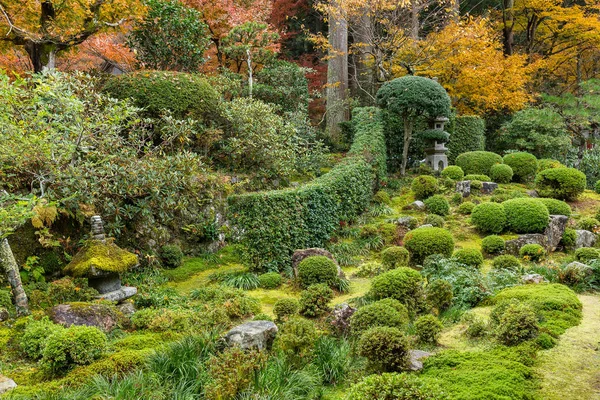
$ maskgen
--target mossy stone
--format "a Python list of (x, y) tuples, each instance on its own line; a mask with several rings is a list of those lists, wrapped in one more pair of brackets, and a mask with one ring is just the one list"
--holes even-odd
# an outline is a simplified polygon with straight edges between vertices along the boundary
[(64, 272), (75, 277), (82, 277), (98, 275), (99, 272), (118, 273), (122, 273), (138, 264), (138, 259), (137, 255), (122, 249), (110, 241), (103, 242), (98, 240), (91, 240), (80, 250), (68, 265), (64, 268)]

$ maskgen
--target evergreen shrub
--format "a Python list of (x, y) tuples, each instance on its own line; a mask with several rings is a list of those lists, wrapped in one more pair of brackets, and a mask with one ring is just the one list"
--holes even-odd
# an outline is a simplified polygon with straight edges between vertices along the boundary
[(503, 205), (501, 204), (490, 202), (485, 203), (481, 203), (474, 208), (471, 214), (471, 221), (479, 231), (486, 233), (501, 233), (505, 228), (507, 221), (505, 210)]
[(431, 213), (442, 216), (445, 216), (449, 214), (450, 206), (446, 198), (440, 195), (434, 195), (424, 200), (424, 202), (427, 210)]
[(478, 268), (483, 264), (484, 260), (483, 256), (480, 250), (469, 248), (464, 249), (460, 249), (455, 251), (453, 256), (459, 263), (476, 268)]
[(306, 288), (311, 285), (323, 283), (329, 286), (333, 285), (337, 277), (338, 271), (335, 262), (326, 256), (312, 256), (306, 258), (299, 263), (298, 268), (298, 277), (300, 285), (304, 288)]
[(483, 253), (491, 255), (500, 254), (505, 251), (505, 241), (502, 237), (495, 235), (490, 235), (485, 237), (482, 241), (481, 248)]
[(455, 165), (453, 165), (446, 167), (441, 173), (442, 177), (451, 179), (455, 181), (459, 181), (463, 179), (464, 175), (464, 171), (460, 167)]
[(541, 202), (534, 198), (518, 198), (505, 201), (502, 204), (506, 214), (508, 228), (516, 233), (542, 233), (549, 224), (549, 213), (547, 207)]
[(456, 158), (455, 163), (457, 166), (461, 167), (465, 174), (480, 174), (485, 175), (489, 174), (491, 167), (496, 164), (501, 164), (503, 161), (501, 156), (493, 152), (481, 151), (472, 151), (470, 152), (462, 153)]
[(536, 157), (532, 154), (525, 152), (518, 152), (514, 153), (510, 153), (504, 156), (503, 160), (504, 164), (508, 165), (512, 168), (514, 181), (524, 183), (530, 181), (535, 175), (538, 169), (538, 162)]
[(537, 191), (541, 197), (548, 197), (563, 200), (575, 200), (579, 195), (583, 193), (586, 188), (586, 177), (584, 173), (573, 168), (554, 168), (547, 169), (538, 173), (535, 180)]
[(438, 188), (438, 182), (436, 178), (432, 176), (428, 175), (420, 175), (413, 179), (411, 186), (411, 190), (412, 190), (414, 194), (416, 199), (425, 199), (433, 195), (437, 192)]
[(490, 172), (490, 177), (493, 182), (499, 183), (503, 184), (510, 183), (512, 179), (514, 174), (513, 170), (510, 165), (504, 164), (496, 164), (491, 167)]
[(424, 261), (426, 257), (435, 254), (441, 254), (450, 257), (454, 249), (454, 240), (450, 232), (442, 228), (430, 227), (425, 227), (409, 231), (404, 238), (404, 243), (411, 256), (411, 263), (416, 264), (420, 264)]

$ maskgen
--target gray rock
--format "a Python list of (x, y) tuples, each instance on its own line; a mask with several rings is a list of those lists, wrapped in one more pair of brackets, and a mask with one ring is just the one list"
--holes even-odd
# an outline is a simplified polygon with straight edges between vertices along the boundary
[(338, 276), (342, 278), (344, 277), (344, 273), (332, 254), (328, 251), (324, 249), (320, 248), (306, 248), (308, 249), (295, 250), (292, 256), (292, 265), (294, 276), (297, 277), (298, 273), (297, 269), (300, 262), (309, 257), (314, 256), (324, 256), (330, 258), (336, 264), (338, 272)]
[(421, 228), (429, 228), (434, 226), (431, 224), (424, 224), (418, 227)]
[(121, 280), (119, 274), (95, 270), (96, 272), (96, 276), (88, 278), (89, 286), (97, 290), (101, 294), (108, 293), (117, 290), (121, 288)]
[(2, 375), (0, 375), (0, 394), (2, 394), (17, 387), (17, 384), (11, 379)]
[(506, 247), (505, 249), (506, 253), (511, 254), (517, 256), (519, 255), (519, 251), (521, 247), (527, 244), (538, 244), (546, 248), (548, 247), (548, 239), (546, 235), (542, 234), (524, 234), (526, 235), (521, 235), (516, 239), (506, 241), (505, 245)]
[(117, 305), (117, 308), (124, 316), (129, 317), (133, 315), (136, 311), (134, 304), (130, 302), (124, 302), (124, 303)]
[(463, 197), (469, 197), (471, 193), (471, 183), (470, 179), (465, 181), (458, 181), (456, 184), (456, 192), (457, 192), (461, 193)]
[(596, 242), (596, 235), (593, 233), (589, 231), (585, 230), (576, 230), (576, 243), (575, 248), (577, 249), (583, 247), (593, 247)]
[(417, 200), (403, 207), (403, 209), (409, 210), (424, 211), (426, 207), (425, 206), (424, 202), (419, 200)]
[(118, 314), (114, 306), (110, 306), (105, 304), (91, 303), (69, 303), (57, 305), (50, 310), (50, 319), (56, 323), (68, 327), (73, 325), (82, 326), (94, 326), (106, 332), (110, 331), (118, 326)]
[(583, 282), (588, 278), (594, 274), (593, 268), (587, 265), (580, 262), (575, 261), (570, 263), (563, 269), (564, 284), (575, 284)]
[(542, 275), (538, 274), (526, 274), (521, 277), (522, 282), (525, 284), (539, 284), (545, 282), (545, 278)]
[(1, 308), (0, 306), (0, 322), (1, 322), (5, 321), (9, 319), (9, 315), (8, 311), (4, 308)]
[(270, 321), (251, 321), (233, 328), (224, 336), (229, 346), (238, 346), (243, 349), (256, 349), (261, 350), (270, 348), (278, 331), (277, 325)]
[(547, 250), (551, 252), (555, 251), (559, 244), (561, 240), (568, 222), (569, 218), (563, 215), (550, 215), (550, 221), (548, 226), (545, 231), (545, 234), (547, 238)]
[(396, 222), (396, 224), (406, 228), (410, 230), (411, 229), (415, 229), (418, 225), (418, 221), (415, 217), (409, 216), (401, 216)]
[(539, 195), (537, 191), (535, 190), (530, 190), (526, 192), (527, 194), (528, 195), (533, 198), (539, 198)]
[(96, 296), (99, 299), (105, 300), (109, 301), (120, 302), (133, 296), (137, 293), (137, 288), (133, 287), (123, 286), (119, 289), (111, 292), (106, 293)]
[(408, 369), (412, 371), (418, 371), (423, 369), (423, 362), (422, 360), (432, 355), (432, 353), (420, 350), (409, 350), (409, 364)]
[(491, 194), (498, 188), (498, 184), (494, 182), (482, 182), (482, 186), (480, 190), (481, 194), (488, 195), (486, 194)]
[(338, 334), (344, 334), (348, 333), (350, 326), (350, 318), (354, 313), (357, 309), (350, 306), (346, 303), (342, 303), (335, 306), (335, 307), (332, 313), (332, 317), (331, 324)]

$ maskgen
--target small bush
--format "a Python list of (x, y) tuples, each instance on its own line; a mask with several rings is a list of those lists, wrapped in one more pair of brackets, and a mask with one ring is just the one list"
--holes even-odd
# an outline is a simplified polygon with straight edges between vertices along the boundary
[(311, 256), (313, 257), (308, 257), (301, 261), (298, 267), (298, 276), (300, 284), (304, 289), (314, 284), (318, 284), (322, 283), (330, 286), (334, 283), (337, 277), (337, 267), (331, 259), (325, 256)]
[(487, 254), (492, 255), (502, 254), (505, 249), (505, 241), (502, 237), (495, 235), (491, 235), (485, 237), (482, 241), (481, 248), (483, 253)]
[[(589, 283), (588, 280), (595, 281), (594, 273), (594, 269), (588, 265), (580, 263), (569, 263), (560, 270), (558, 274), (558, 281), (566, 285), (572, 286), (576, 286), (580, 289), (587, 287)], [(596, 263), (595, 259), (592, 259), (590, 263), (592, 266)]]
[(384, 400), (388, 399), (392, 400), (442, 400), (448, 398), (438, 387), (426, 382), (417, 376), (412, 374), (400, 373), (385, 373), (370, 375), (353, 385), (349, 390), (344, 400)]
[(484, 319), (478, 316), (472, 316), (472, 318), (469, 318), (468, 321), (464, 321), (467, 323), (467, 327), (465, 331), (466, 336), (470, 338), (480, 338), (486, 335), (488, 329), (488, 325)]
[(382, 190), (379, 191), (374, 194), (373, 198), (373, 202), (379, 204), (390, 205), (391, 201), (390, 197), (388, 193)]
[(274, 289), (278, 287), (282, 284), (282, 278), (280, 274), (276, 272), (271, 272), (263, 274), (258, 276), (259, 281), (262, 288), (267, 289)]
[(443, 329), (443, 324), (434, 316), (430, 314), (427, 314), (416, 319), (415, 324), (415, 331), (419, 342), (426, 344), (437, 344), (440, 335)]
[(459, 155), (456, 159), (455, 164), (463, 169), (465, 174), (482, 174), (486, 175), (489, 174), (491, 167), (496, 164), (500, 164), (503, 162), (501, 156), (495, 153), (483, 151), (474, 151), (472, 152), (467, 152)]
[(561, 242), (564, 247), (568, 249), (574, 247), (576, 244), (577, 234), (575, 230), (575, 229), (570, 228), (566, 228), (561, 239)]
[(499, 233), (503, 231), (507, 222), (505, 210), (503, 205), (497, 203), (490, 202), (477, 205), (473, 210), (471, 217), (471, 221), (479, 231), (486, 233)]
[(403, 303), (407, 308), (410, 314), (413, 314), (421, 304), (423, 300), (423, 279), (419, 272), (407, 267), (401, 267), (382, 274), (374, 278), (371, 282), (371, 287), (367, 295), (369, 297), (378, 300), (389, 298), (395, 299)]
[(518, 198), (505, 201), (502, 203), (506, 214), (508, 227), (515, 233), (538, 233), (543, 232), (549, 223), (549, 213), (547, 207), (542, 203), (536, 199), (530, 198)]
[(48, 337), (41, 364), (52, 372), (56, 373), (65, 371), (76, 365), (84, 365), (89, 364), (100, 357), (106, 348), (107, 343), (107, 339), (105, 334), (97, 328), (85, 326), (72, 326), (65, 329), (55, 331), (52, 335)]
[(320, 284), (315, 284), (310, 286), (305, 290), (302, 291), (300, 295), (300, 314), (309, 317), (317, 317), (329, 311), (329, 302), (334, 298), (334, 292), (330, 289), (328, 285), (322, 283)]
[(573, 168), (552, 168), (539, 172), (535, 180), (537, 190), (540, 196), (553, 198), (563, 200), (575, 200), (579, 195), (583, 193), (586, 188), (586, 177), (584, 173)]
[(592, 260), (599, 259), (600, 259), (600, 249), (593, 248), (589, 247), (583, 247), (583, 248), (576, 249), (574, 254), (576, 259), (581, 262), (583, 263), (587, 263)]
[(572, 211), (570, 206), (565, 202), (560, 200), (548, 198), (538, 198), (537, 200), (541, 202), (546, 206), (548, 210), (550, 215), (560, 215), (571, 216)]
[(521, 258), (537, 262), (545, 258), (547, 253), (545, 249), (541, 245), (537, 244), (526, 244), (519, 250), (519, 254)]
[(484, 260), (483, 256), (480, 250), (476, 249), (468, 248), (466, 249), (460, 249), (456, 251), (453, 256), (456, 260), (462, 264), (476, 268), (479, 268), (483, 264)]
[(406, 369), (409, 358), (409, 340), (400, 329), (391, 327), (375, 327), (364, 332), (359, 341), (358, 346), (358, 354), (368, 359), (370, 364), (377, 369), (384, 372), (389, 372), (400, 371)]
[(509, 255), (502, 255), (493, 259), (492, 264), (493, 268), (497, 270), (509, 270), (516, 271), (520, 269), (521, 265), (519, 261), (515, 256)]
[(183, 253), (180, 247), (176, 245), (166, 245), (161, 247), (160, 252), (160, 257), (163, 267), (173, 269), (171, 268), (176, 268), (182, 265)]
[(510, 183), (512, 179), (514, 174), (512, 169), (509, 165), (505, 164), (496, 164), (491, 167), (490, 172), (490, 177), (493, 182), (507, 184), (505, 183)]
[(536, 337), (539, 329), (538, 324), (538, 320), (535, 312), (531, 305), (524, 303), (517, 302), (511, 303), (505, 306), (502, 304), (497, 305), (494, 311), (497, 314), (496, 318), (498, 322), (495, 327), (495, 337), (503, 344), (510, 346), (516, 345), (530, 339)]
[(577, 222), (577, 226), (579, 229), (586, 230), (593, 232), (596, 232), (600, 227), (600, 222), (598, 219), (590, 217), (585, 217), (581, 219)]
[(4, 308), (9, 309), (12, 307), (12, 299), (11, 292), (7, 290), (4, 290), (0, 289), (0, 307)]
[(473, 202), (467, 201), (461, 204), (460, 204), (457, 210), (458, 213), (464, 215), (468, 215), (472, 214), (473, 210), (476, 206)]
[(540, 333), (536, 340), (536, 344), (542, 349), (547, 350), (552, 348), (557, 344), (556, 340), (552, 336), (547, 333), (543, 332), (544, 333)]
[(411, 186), (411, 190), (412, 190), (414, 194), (416, 199), (425, 199), (433, 195), (437, 192), (438, 188), (438, 184), (437, 179), (431, 176), (427, 175), (422, 175), (413, 179)]
[(411, 256), (411, 263), (418, 264), (422, 263), (427, 256), (435, 254), (439, 254), (450, 257), (454, 249), (454, 241), (450, 232), (442, 228), (430, 227), (414, 229), (407, 233), (404, 238), (404, 243)]
[(211, 356), (206, 365), (207, 382), (204, 388), (204, 392), (207, 399), (234, 399), (241, 392), (248, 388), (251, 383), (254, 376), (265, 364), (267, 355), (256, 350), (245, 351), (238, 346), (226, 348), (223, 352)]
[(358, 270), (352, 275), (358, 277), (366, 278), (369, 277), (374, 277), (384, 272), (389, 269), (382, 264), (378, 262), (374, 261), (369, 261), (359, 265)]
[(453, 165), (455, 166), (449, 166), (444, 169), (441, 173), (442, 177), (451, 179), (455, 181), (459, 181), (462, 180), (465, 174), (461, 167), (457, 166)]
[(599, 180), (595, 182), (594, 188), (595, 192), (600, 194), (600, 180)]
[(538, 169), (538, 165), (537, 158), (532, 154), (525, 152), (517, 152), (505, 155), (503, 159), (504, 163), (512, 168), (514, 174), (513, 176), (513, 180), (519, 182), (528, 182), (534, 177)]
[(448, 281), (441, 279), (436, 279), (428, 284), (425, 289), (426, 295), (427, 303), (439, 311), (444, 311), (448, 309), (452, 305), (453, 295), (453, 290), (452, 286)]
[(317, 331), (313, 322), (309, 320), (299, 317), (291, 317), (288, 321), (284, 323), (276, 338), (275, 347), (281, 350), (288, 355), (300, 359), (307, 357), (310, 353), (313, 345), (318, 338)]
[(428, 198), (424, 201), (426, 207), (429, 212), (441, 216), (445, 216), (449, 214), (450, 206), (447, 200), (443, 196), (439, 195), (435, 195)]
[(360, 307), (352, 316), (350, 320), (350, 326), (353, 334), (359, 336), (365, 331), (371, 328), (380, 326), (402, 328), (409, 322), (409, 317), (408, 312), (405, 306), (397, 300), (393, 299), (385, 299)]
[[(471, 187), (475, 186), (475, 189), (479, 190), (480, 188), (481, 190), (481, 182), (487, 182), (491, 181), (491, 179), (488, 175), (478, 174), (468, 174), (470, 175), (466, 175), (464, 179), (472, 181), (471, 183)], [(473, 184), (473, 182), (474, 181), (477, 183)]]
[(564, 166), (560, 161), (552, 159), (539, 159), (538, 162), (538, 172), (540, 172), (547, 169), (556, 168), (563, 168)]
[(381, 259), (383, 266), (389, 269), (393, 269), (402, 266), (407, 266), (409, 261), (410, 254), (406, 248), (398, 246), (392, 246), (385, 249), (381, 252)]
[(298, 313), (300, 306), (299, 302), (295, 299), (291, 298), (284, 298), (276, 301), (273, 308), (273, 313), (275, 314), (277, 321), (286, 321), (289, 317), (294, 315)]
[(433, 214), (428, 214), (424, 219), (423, 224), (426, 225), (431, 225), (434, 227), (443, 228), (445, 223), (445, 221), (443, 217), (439, 215)]
[(45, 317), (41, 319), (42, 320), (29, 322), (19, 340), (19, 344), (23, 352), (30, 358), (36, 360), (42, 358), (45, 347), (49, 336), (65, 328), (61, 325), (56, 324), (50, 321), (48, 317)]

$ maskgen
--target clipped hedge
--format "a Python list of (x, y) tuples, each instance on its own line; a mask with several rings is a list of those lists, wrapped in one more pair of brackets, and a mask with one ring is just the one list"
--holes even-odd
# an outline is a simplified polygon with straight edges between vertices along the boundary
[(460, 154), (472, 151), (480, 151), (484, 150), (485, 144), (485, 122), (481, 117), (468, 115), (466, 116), (456, 116), (453, 121), (452, 128), (448, 145), (448, 159), (452, 164)]
[(404, 240), (405, 246), (411, 255), (411, 263), (416, 264), (420, 264), (424, 261), (426, 257), (435, 254), (440, 254), (449, 258), (452, 254), (454, 249), (454, 241), (450, 232), (442, 228), (430, 227), (423, 227), (411, 231), (406, 234)]
[(511, 182), (514, 173), (512, 168), (506, 164), (497, 164), (492, 166), (490, 170), (490, 177), (493, 182), (506, 184)]
[(544, 204), (548, 209), (550, 215), (564, 215), (568, 217), (571, 216), (572, 211), (570, 206), (566, 202), (550, 198), (538, 198), (538, 200)]
[(453, 165), (446, 167), (441, 173), (442, 177), (451, 179), (457, 181), (462, 180), (464, 176), (464, 171), (458, 166)]
[(488, 175), (492, 166), (496, 164), (502, 164), (503, 162), (502, 157), (496, 153), (484, 151), (470, 151), (472, 152), (461, 153), (456, 159), (455, 164), (462, 168), (465, 174), (477, 174)]
[(538, 162), (535, 156), (526, 152), (517, 152), (505, 155), (503, 159), (504, 163), (508, 165), (512, 168), (514, 174), (512, 179), (517, 182), (527, 182), (534, 177), (538, 169)]
[(518, 198), (505, 201), (503, 204), (506, 215), (508, 228), (516, 233), (542, 233), (549, 223), (549, 213), (547, 207), (537, 199), (531, 198)]
[(553, 198), (563, 200), (575, 200), (586, 188), (586, 177), (584, 173), (573, 168), (552, 168), (541, 171), (535, 178), (536, 188), (540, 196)]
[(244, 259), (256, 270), (264, 270), (268, 267), (282, 269), (290, 265), (291, 256), (296, 249), (323, 246), (340, 222), (355, 220), (368, 206), (372, 196), (376, 177), (385, 173), (385, 145), (381, 125), (376, 121), (380, 118), (378, 109), (372, 108), (354, 109), (355, 137), (348, 158), (334, 168), (330, 172), (299, 188), (229, 196), (228, 201), (230, 217), (232, 224), (240, 235), (240, 241), (245, 246)]
[(486, 203), (482, 203), (473, 208), (471, 215), (471, 221), (479, 231), (486, 233), (501, 233), (505, 228), (507, 220), (505, 210), (502, 204), (490, 202)]

